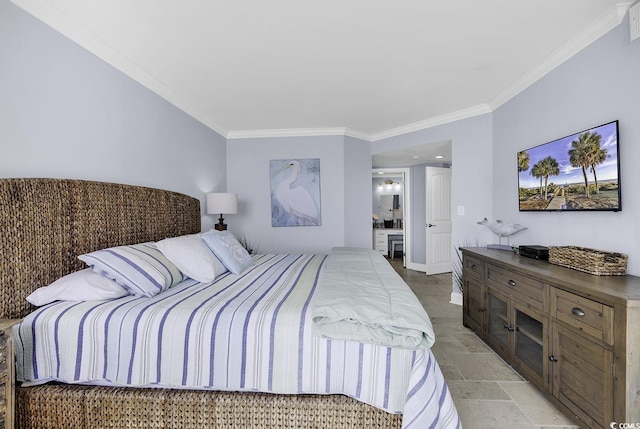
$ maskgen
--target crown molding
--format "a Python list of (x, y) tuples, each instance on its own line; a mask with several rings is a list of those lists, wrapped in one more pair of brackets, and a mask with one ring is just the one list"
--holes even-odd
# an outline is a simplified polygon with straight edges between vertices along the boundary
[(373, 142), (372, 141), (371, 135), (352, 129), (348, 128), (346, 134), (345, 132), (345, 136), (346, 136), (358, 139), (369, 142)]
[(52, 6), (52, 2), (44, 0), (10, 0), (15, 5), (80, 46), (112, 66), (130, 78), (134, 80), (187, 114), (222, 136), (226, 137), (228, 131), (219, 125), (185, 101), (164, 83), (142, 69), (136, 64), (93, 33), (73, 22), (59, 10)]
[(371, 141), (373, 142), (429, 128), (484, 114), (489, 113), (492, 111), (487, 104), (481, 104), (476, 106), (475, 106), (425, 120), (406, 125), (381, 132), (371, 135)]
[(487, 103), (492, 111), (504, 104), (512, 98), (516, 96), (550, 72), (572, 57), (621, 23), (632, 2), (622, 2), (617, 4), (595, 20), (583, 30), (578, 33), (561, 46), (555, 50), (543, 60), (526, 73), (519, 79), (499, 93)]
[(312, 128), (278, 129), (248, 130), (232, 131), (228, 132), (227, 139), (258, 138), (283, 137), (302, 137), (343, 135), (370, 142), (373, 142), (448, 123), (491, 112), (490, 108), (485, 104), (476, 106), (436, 117), (427, 120), (414, 123), (370, 135), (355, 130), (342, 127), (328, 128)]
[(369, 136), (363, 133), (343, 127), (336, 127), (332, 128), (305, 128), (283, 129), (244, 130), (234, 131), (227, 132), (227, 140), (237, 139), (264, 138), (300, 137), (327, 136), (347, 136), (368, 141), (371, 141)]

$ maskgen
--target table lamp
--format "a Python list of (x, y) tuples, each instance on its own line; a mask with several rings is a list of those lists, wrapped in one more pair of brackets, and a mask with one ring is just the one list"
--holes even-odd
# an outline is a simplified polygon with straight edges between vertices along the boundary
[(206, 196), (207, 214), (220, 214), (219, 222), (214, 226), (216, 230), (223, 231), (227, 229), (227, 226), (224, 222), (223, 214), (237, 214), (237, 193), (208, 193)]

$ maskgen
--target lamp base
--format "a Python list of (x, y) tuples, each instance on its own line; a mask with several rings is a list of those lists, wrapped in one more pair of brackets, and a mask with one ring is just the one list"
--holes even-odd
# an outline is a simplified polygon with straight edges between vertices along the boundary
[(222, 214), (220, 214), (219, 221), (218, 223), (214, 225), (215, 230), (222, 231), (223, 231), (227, 230), (227, 226), (228, 225), (224, 224), (224, 220)]

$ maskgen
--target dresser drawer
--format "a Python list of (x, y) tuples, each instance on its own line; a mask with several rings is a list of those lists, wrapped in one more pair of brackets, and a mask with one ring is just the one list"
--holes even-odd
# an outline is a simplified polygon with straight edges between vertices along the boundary
[(484, 262), (479, 259), (465, 255), (464, 260), (464, 275), (475, 279), (481, 282), (484, 282), (484, 269), (485, 265)]
[(388, 242), (388, 237), (383, 235), (384, 236), (378, 236), (378, 234), (375, 238), (375, 241), (376, 245), (382, 245), (386, 246)]
[(384, 232), (378, 231), (374, 231), (373, 240), (373, 246), (375, 250), (384, 255), (386, 255), (388, 251), (388, 240), (387, 236)]
[(487, 266), (487, 284), (492, 286), (510, 298), (518, 299), (534, 308), (545, 311), (545, 292), (544, 284), (540, 281), (524, 276), (510, 270), (489, 264)]
[(552, 291), (552, 297), (551, 316), (577, 329), (587, 335), (605, 343), (610, 345), (614, 345), (613, 332), (613, 317), (614, 313), (613, 308), (593, 300), (570, 293), (563, 290), (554, 288)]

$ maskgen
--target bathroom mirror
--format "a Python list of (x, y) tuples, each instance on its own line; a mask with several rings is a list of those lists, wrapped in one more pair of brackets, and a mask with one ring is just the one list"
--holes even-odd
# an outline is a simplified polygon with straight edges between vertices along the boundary
[(387, 220), (392, 219), (393, 215), (394, 202), (394, 195), (380, 195), (379, 206), (379, 214), (381, 218)]

